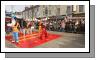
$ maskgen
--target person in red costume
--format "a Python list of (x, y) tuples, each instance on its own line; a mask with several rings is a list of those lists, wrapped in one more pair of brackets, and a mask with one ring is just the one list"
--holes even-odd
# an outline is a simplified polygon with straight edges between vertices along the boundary
[(43, 37), (47, 38), (47, 33), (46, 28), (43, 24), (42, 22), (41, 27), (40, 39), (42, 39)]

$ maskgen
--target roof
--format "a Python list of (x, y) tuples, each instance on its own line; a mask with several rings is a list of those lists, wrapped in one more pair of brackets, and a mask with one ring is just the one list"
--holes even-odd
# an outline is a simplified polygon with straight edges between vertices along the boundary
[[(22, 12), (35, 8), (39, 7), (39, 5), (35, 5), (37, 6), (31, 6), (29, 9), (29, 7), (26, 9), (22, 11)], [(26, 8), (26, 7), (25, 6), (25, 8)]]

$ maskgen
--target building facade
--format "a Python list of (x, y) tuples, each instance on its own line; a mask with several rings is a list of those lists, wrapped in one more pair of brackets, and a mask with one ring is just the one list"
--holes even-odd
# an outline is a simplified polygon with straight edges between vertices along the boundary
[(38, 14), (37, 18), (49, 17), (56, 16), (62, 16), (67, 15), (67, 5), (40, 5), (38, 11), (37, 12)]
[(32, 6), (28, 8), (29, 7), (25, 7), (25, 9), (22, 13), (23, 18), (26, 19), (32, 20), (33, 17), (40, 18), (47, 17), (58, 16), (62, 17), (60, 16), (69, 16), (74, 17), (78, 16), (76, 17), (81, 16), (85, 16), (85, 6), (83, 5), (35, 5), (33, 6), (32, 4)]
[(73, 17), (85, 17), (85, 6), (83, 5), (73, 5), (72, 14)]
[(31, 5), (30, 7), (25, 7), (25, 9), (26, 10), (22, 11), (22, 17), (26, 20), (27, 20), (31, 21), (33, 17), (37, 17), (38, 16), (37, 13), (38, 15), (37, 11), (38, 13), (37, 9), (38, 11), (38, 6), (36, 4), (35, 6)]

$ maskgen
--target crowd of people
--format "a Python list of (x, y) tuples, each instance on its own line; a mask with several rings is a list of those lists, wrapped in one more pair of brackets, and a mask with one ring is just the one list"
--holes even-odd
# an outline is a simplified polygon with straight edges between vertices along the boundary
[[(49, 31), (53, 31), (64, 32), (75, 32), (73, 33), (80, 32), (85, 32), (85, 20), (84, 19), (74, 20), (69, 20), (71, 19), (67, 20), (63, 19), (64, 20), (50, 20), (42, 21), (43, 25), (45, 25), (47, 30)], [(38, 29), (39, 25), (39, 21), (26, 21), (22, 19), (23, 20), (19, 20), (20, 28), (20, 30), (21, 32), (26, 31), (26, 33), (33, 33), (31, 32), (35, 29)], [(6, 32), (11, 32), (12, 31), (12, 27), (6, 25), (7, 27), (8, 28), (4, 30), (6, 30)]]
[[(16, 19), (16, 21), (15, 25), (11, 26), (7, 26), (9, 27), (6, 29), (5, 28), (6, 32), (13, 32), (13, 37), (14, 41), (13, 42), (15, 41), (18, 42), (18, 38), (19, 32), (22, 32), (25, 39), (25, 35), (27, 34), (31, 34), (32, 36), (32, 32), (36, 30), (34, 29), (38, 29), (39, 30), (40, 40), (41, 38), (44, 34), (46, 38), (47, 36), (47, 31), (46, 30), (50, 31), (65, 32), (69, 32), (73, 33), (80, 32), (85, 32), (85, 20), (83, 19), (75, 20), (64, 18), (66, 19), (60, 20), (48, 20), (42, 21), (43, 20), (38, 21), (27, 21), (23, 19), (20, 20)], [(41, 21), (41, 23), (39, 22)]]
[[(43, 23), (46, 27), (47, 30), (50, 31), (65, 32), (69, 32), (76, 33), (84, 33), (85, 31), (85, 20), (84, 19), (72, 20), (68, 19), (70, 20), (66, 20), (62, 19), (64, 20), (51, 20), (43, 21)], [(37, 29), (39, 25), (38, 26), (38, 22), (36, 22), (35, 25), (36, 25), (36, 29)]]

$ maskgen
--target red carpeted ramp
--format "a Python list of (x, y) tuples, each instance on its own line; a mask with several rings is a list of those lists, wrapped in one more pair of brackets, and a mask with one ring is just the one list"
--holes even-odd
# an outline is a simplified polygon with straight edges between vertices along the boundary
[(43, 37), (42, 38), (42, 39), (39, 38), (39, 34), (37, 32), (33, 32), (31, 36), (31, 34), (28, 34), (24, 37), (26, 38), (24, 38), (22, 33), (19, 33), (20, 38), (19, 36), (19, 42), (17, 43), (13, 42), (15, 43), (12, 42), (12, 36), (5, 36), (5, 39), (9, 41), (13, 44), (15, 44), (17, 47), (22, 48), (32, 48), (40, 45), (45, 43), (49, 41), (55, 40), (60, 37), (60, 35), (54, 34), (52, 34), (48, 33), (48, 37), (47, 38)]

